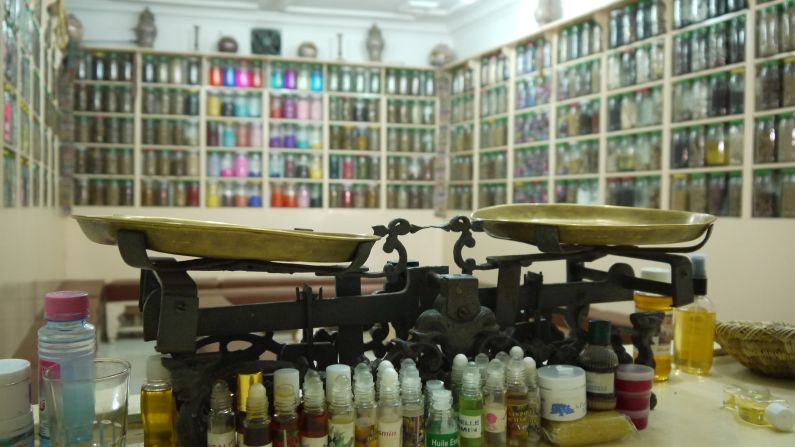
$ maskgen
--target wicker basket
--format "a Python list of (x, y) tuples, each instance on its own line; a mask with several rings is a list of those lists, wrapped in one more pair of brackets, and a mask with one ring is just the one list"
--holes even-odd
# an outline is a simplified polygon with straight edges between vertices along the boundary
[(742, 364), (755, 372), (768, 376), (780, 378), (795, 378), (795, 325), (777, 322), (726, 321), (716, 323), (716, 339), (725, 350)]

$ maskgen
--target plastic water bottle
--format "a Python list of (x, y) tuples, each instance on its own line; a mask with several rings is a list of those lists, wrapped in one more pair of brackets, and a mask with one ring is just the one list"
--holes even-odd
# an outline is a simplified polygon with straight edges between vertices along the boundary
[(94, 360), (96, 348), (96, 338), (94, 326), (87, 322), (88, 312), (88, 296), (86, 292), (78, 291), (58, 291), (45, 294), (44, 317), (47, 322), (38, 332), (39, 412), (40, 410), (40, 446), (45, 447), (52, 446), (48, 409), (49, 404), (45, 402), (46, 393), (44, 381), (44, 372), (49, 368), (54, 368), (49, 377), (55, 378), (59, 377), (65, 381), (81, 381), (72, 383), (64, 382), (62, 390), (63, 407), (69, 410), (64, 412), (61, 424), (69, 429), (68, 444), (91, 441), (94, 413)]

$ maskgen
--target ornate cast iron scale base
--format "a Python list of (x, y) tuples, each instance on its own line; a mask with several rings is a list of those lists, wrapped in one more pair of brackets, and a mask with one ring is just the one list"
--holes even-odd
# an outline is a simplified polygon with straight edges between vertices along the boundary
[[(117, 243), (124, 262), (141, 270), (140, 307), (143, 314), (145, 340), (157, 340), (157, 351), (172, 355), (163, 362), (171, 371), (179, 405), (178, 431), (182, 445), (204, 445), (204, 423), (211, 383), (220, 377), (233, 381), (237, 372), (255, 369), (264, 371), (269, 385), (269, 373), (283, 367), (324, 369), (327, 365), (340, 362), (353, 365), (365, 360), (367, 351), (397, 363), (403, 357), (414, 358), (424, 379), (443, 376), (456, 352), (493, 354), (519, 344), (539, 362), (572, 363), (584, 343), (583, 324), (591, 304), (632, 300), (634, 290), (673, 296), (674, 307), (693, 302), (691, 261), (681, 254), (701, 249), (710, 236), (711, 226), (697, 245), (677, 248), (643, 248), (632, 246), (592, 247), (560, 244), (556, 227), (536, 227), (538, 253), (512, 256), (491, 256), (481, 263), (463, 256), (463, 250), (475, 246), (473, 233), (484, 231), (478, 222), (459, 215), (440, 227), (419, 227), (401, 218), (373, 230), (384, 239), (383, 251), (398, 254), (381, 272), (369, 272), (364, 266), (370, 248), (360, 250), (349, 265), (311, 265), (263, 261), (200, 258), (184, 261), (147, 255), (146, 237), (142, 232), (119, 230)], [(197, 286), (188, 272), (224, 270), (288, 274), (303, 273), (335, 277), (336, 299), (323, 299), (323, 292), (303, 284), (292, 301), (199, 309)], [(400, 238), (423, 230), (454, 232), (460, 234), (453, 248), (454, 260), (462, 273), (450, 273), (448, 266), (422, 266), (409, 260)], [(618, 262), (605, 271), (589, 268), (587, 264), (610, 255), (670, 264), (673, 278), (670, 284), (636, 278), (630, 265)], [(641, 351), (640, 363), (653, 362), (648, 342), (659, 330), (662, 313), (632, 314), (632, 340)], [(543, 275), (522, 269), (550, 260), (566, 262), (567, 281), (559, 284), (544, 284)], [(274, 331), (303, 329), (302, 343), (284, 344), (273, 340)], [(472, 273), (479, 270), (498, 270), (497, 287), (481, 287)], [(361, 279), (385, 277), (384, 289), (372, 295), (361, 295)], [(614, 346), (623, 362), (632, 362), (621, 343), (621, 334), (614, 334)], [(555, 314), (562, 316), (570, 329), (568, 337), (552, 323)], [(249, 342), (247, 349), (234, 351), (227, 349), (231, 341)], [(265, 351), (275, 353), (277, 361), (258, 360)], [(398, 338), (385, 343), (391, 324)], [(196, 351), (216, 343), (219, 349), (205, 352)], [(371, 340), (365, 343), (364, 331), (370, 332)]]

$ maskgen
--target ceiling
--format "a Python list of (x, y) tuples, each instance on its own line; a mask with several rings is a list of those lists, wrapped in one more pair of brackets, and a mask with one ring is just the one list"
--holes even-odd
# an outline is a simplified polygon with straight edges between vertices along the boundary
[(221, 8), (229, 10), (258, 11), (266, 11), (305, 15), (316, 15), (405, 21), (426, 20), (442, 20), (470, 9), (482, 1), (484, 3), (491, 0), (131, 0), (136, 2), (167, 6), (188, 6), (198, 8)]

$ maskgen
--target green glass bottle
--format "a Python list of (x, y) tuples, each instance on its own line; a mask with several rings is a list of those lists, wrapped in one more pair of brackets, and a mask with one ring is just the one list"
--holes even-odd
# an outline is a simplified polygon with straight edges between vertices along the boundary
[(483, 443), (482, 438), (482, 433), (484, 410), (483, 396), (480, 385), (480, 372), (476, 362), (469, 362), (464, 372), (462, 384), (462, 389), (459, 398), (459, 406), (458, 411), (461, 442), (462, 447), (482, 447)]
[(432, 407), (429, 418), (426, 423), (426, 447), (457, 447), (459, 444), (459, 435), (457, 421), (452, 409), (452, 394), (450, 390), (443, 389), (433, 392)]

